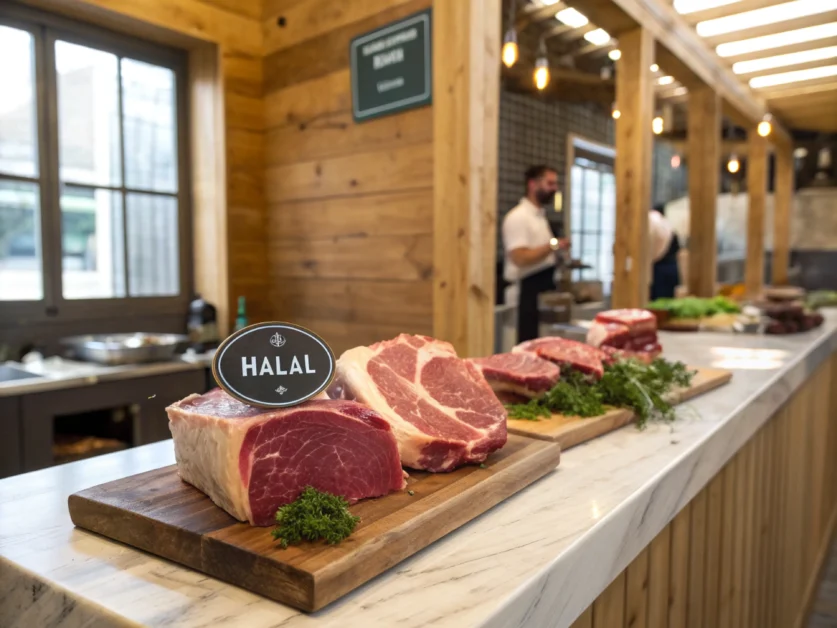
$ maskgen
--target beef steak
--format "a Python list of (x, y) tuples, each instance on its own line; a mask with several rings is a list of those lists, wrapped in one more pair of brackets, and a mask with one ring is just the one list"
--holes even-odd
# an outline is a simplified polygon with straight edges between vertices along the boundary
[(523, 342), (512, 349), (513, 353), (529, 353), (564, 367), (573, 369), (598, 379), (602, 377), (604, 369), (604, 363), (608, 361), (608, 356), (598, 348), (579, 342), (559, 337), (545, 337)]
[(390, 424), (396, 437), (403, 465), (408, 467), (436, 472), (452, 470), (466, 463), (483, 461), (489, 453), (503, 446), (507, 439), (505, 410), (476, 366), (458, 357), (451, 344), (430, 338), (403, 334), (394, 339), (352, 349), (343, 353), (337, 363), (337, 384), (330, 389), (330, 394), (356, 400), (374, 409)]
[[(505, 353), (482, 358), (475, 358), (470, 360), (482, 373), (495, 393), (512, 393), (529, 398), (541, 397), (557, 383), (561, 372), (557, 365), (529, 353)], [(503, 400), (509, 397), (497, 397)]]
[(247, 405), (231, 397), (219, 388), (204, 395), (192, 395), (167, 408), (179, 473), (182, 479), (204, 492), (219, 506), (238, 519), (259, 526), (272, 525), (278, 507), (294, 501), (306, 486), (345, 497), (349, 502), (384, 495), (405, 486), (395, 438), (387, 422), (372, 410), (352, 401), (315, 400), (290, 408), (268, 410)]

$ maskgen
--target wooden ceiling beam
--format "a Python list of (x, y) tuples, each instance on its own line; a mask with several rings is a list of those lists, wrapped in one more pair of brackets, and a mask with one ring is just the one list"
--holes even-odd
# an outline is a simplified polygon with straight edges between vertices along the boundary
[[(757, 123), (768, 112), (765, 102), (754, 94), (721, 60), (673, 8), (660, 0), (564, 0), (568, 6), (574, 6), (585, 13), (589, 19), (615, 37), (640, 25), (648, 30), (658, 42), (656, 53), (657, 62), (679, 81), (691, 89), (696, 80), (701, 84), (710, 85), (718, 92), (724, 102), (725, 109), (731, 109), (750, 124)], [(778, 122), (774, 126), (773, 141), (790, 144), (791, 138)]]
[(697, 11), (682, 16), (686, 22), (693, 25), (703, 21), (720, 18), (749, 11), (769, 7), (787, 2), (790, 0), (741, 0), (735, 3)]
[(748, 28), (714, 36), (704, 38), (708, 45), (713, 48), (720, 44), (749, 39), (791, 31), (829, 23), (837, 21), (837, 10), (821, 13), (752, 28)]
[(542, 22), (550, 19), (554, 19), (555, 14), (566, 7), (563, 2), (559, 2), (549, 6), (543, 6), (535, 4), (528, 4), (522, 9), (518, 11), (515, 26), (518, 31), (524, 29), (529, 25), (533, 23)]

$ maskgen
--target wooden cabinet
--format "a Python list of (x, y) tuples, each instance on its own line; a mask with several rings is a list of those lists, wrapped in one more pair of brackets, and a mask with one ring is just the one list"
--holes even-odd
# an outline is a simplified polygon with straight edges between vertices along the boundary
[(32, 471), (53, 465), (56, 461), (53, 455), (57, 421), (64, 417), (102, 410), (118, 409), (131, 424), (127, 428), (127, 439), (130, 446), (139, 446), (170, 438), (165, 407), (193, 392), (203, 393), (208, 386), (204, 368), (182, 372), (99, 383), (93, 386), (71, 388), (27, 395), (20, 397), (20, 471)]
[(0, 479), (22, 472), (21, 449), (20, 404), (20, 397), (0, 397)]

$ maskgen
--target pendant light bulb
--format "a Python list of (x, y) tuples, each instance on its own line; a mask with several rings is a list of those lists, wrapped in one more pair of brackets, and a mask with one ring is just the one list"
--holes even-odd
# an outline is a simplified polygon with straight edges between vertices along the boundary
[(772, 130), (772, 117), (770, 114), (766, 114), (761, 122), (758, 124), (757, 129), (758, 135), (762, 137), (767, 137), (771, 134)]
[(617, 49), (613, 49), (608, 53), (608, 57), (613, 61), (616, 61), (620, 60), (622, 55), (621, 50)]
[(657, 115), (652, 121), (652, 130), (655, 135), (659, 135), (663, 133), (664, 127), (664, 121), (662, 116)]
[(543, 57), (537, 59), (534, 74), (534, 80), (536, 88), (540, 91), (544, 90), (548, 85), (550, 78), (549, 68), (547, 59)]
[(740, 163), (736, 155), (732, 154), (729, 160), (727, 165), (727, 169), (731, 174), (735, 174), (739, 172), (740, 168)]
[(502, 51), (502, 62), (507, 68), (511, 68), (517, 61), (519, 57), (519, 51), (515, 29), (509, 29), (505, 36)]
[(621, 116), (621, 112), (617, 107), (615, 103), (612, 106), (612, 117), (614, 120), (618, 120)]

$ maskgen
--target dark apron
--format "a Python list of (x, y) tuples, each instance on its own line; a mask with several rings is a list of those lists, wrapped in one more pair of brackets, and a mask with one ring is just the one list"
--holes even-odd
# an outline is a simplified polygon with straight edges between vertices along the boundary
[(679, 237), (674, 233), (669, 248), (663, 258), (654, 263), (652, 281), (650, 292), (650, 299), (655, 300), (661, 298), (674, 298), (676, 289), (680, 282), (679, 267), (677, 259), (677, 254), (680, 249)]
[(543, 270), (528, 276), (521, 280), (519, 290), (518, 319), (518, 342), (535, 339), (539, 336), (539, 322), (538, 295), (542, 293), (555, 290), (554, 278), (555, 267), (551, 266)]

